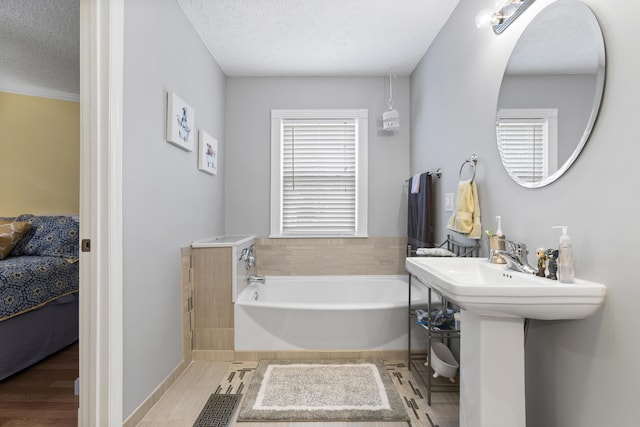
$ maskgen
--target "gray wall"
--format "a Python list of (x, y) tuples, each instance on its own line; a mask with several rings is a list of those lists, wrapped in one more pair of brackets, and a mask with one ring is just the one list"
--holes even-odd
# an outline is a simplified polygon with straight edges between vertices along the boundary
[(381, 116), (387, 106), (388, 82), (382, 77), (343, 78), (243, 78), (227, 78), (227, 157), (225, 209), (226, 217), (226, 231), (231, 234), (238, 233), (252, 233), (261, 236), (269, 236), (270, 183), (270, 113), (272, 109), (365, 108), (369, 110), (369, 236), (374, 237), (406, 236), (406, 184), (404, 180), (408, 178), (409, 156), (409, 78), (401, 77), (394, 81), (394, 106), (400, 113), (401, 129), (393, 134), (381, 131)]
[[(224, 233), (223, 193), (225, 165), (224, 134), (225, 77), (198, 37), (175, 0), (129, 0), (125, 5), (124, 64), (124, 166), (123, 175), (124, 197), (124, 397), (124, 419), (154, 390), (181, 361), (181, 313), (179, 248), (196, 239)], [(195, 130), (203, 129), (219, 140), (219, 173), (215, 177), (197, 170), (197, 148), (191, 153), (165, 142), (166, 94), (168, 90), (174, 91), (195, 109)]]
[[(502, 215), (506, 237), (526, 242), (531, 248), (557, 246), (559, 231), (549, 228), (554, 225), (568, 225), (577, 258), (577, 276), (606, 284), (609, 289), (604, 307), (588, 318), (577, 321), (531, 322), (526, 351), (527, 410), (528, 426), (593, 427), (605, 425), (637, 426), (640, 409), (637, 402), (640, 395), (640, 371), (637, 365), (640, 354), (640, 330), (637, 318), (637, 307), (640, 295), (637, 279), (635, 244), (640, 236), (640, 223), (632, 217), (640, 207), (640, 201), (630, 189), (638, 170), (637, 160), (640, 155), (636, 126), (640, 85), (640, 64), (637, 53), (639, 3), (618, 1), (590, 0), (585, 2), (593, 9), (602, 27), (607, 50), (607, 77), (602, 109), (590, 141), (572, 168), (558, 182), (537, 190), (523, 188), (514, 183), (502, 168), (494, 137), (495, 110), (501, 81), (508, 56), (525, 24), (550, 0), (538, 1), (500, 36), (473, 26), (477, 11), (493, 6), (491, 0), (462, 0), (412, 76), (411, 83), (412, 134), (411, 139), (411, 172), (440, 166), (445, 169), (439, 192), (454, 192), (461, 162), (474, 152), (479, 156), (477, 181), (484, 227), (494, 225), (493, 216)], [(447, 217), (440, 199), (438, 232), (444, 234)]]

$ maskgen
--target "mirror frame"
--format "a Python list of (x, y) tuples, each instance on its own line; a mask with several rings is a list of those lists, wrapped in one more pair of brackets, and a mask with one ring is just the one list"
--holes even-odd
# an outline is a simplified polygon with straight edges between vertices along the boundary
[[(571, 155), (556, 171), (540, 181), (534, 182), (523, 181), (512, 173), (505, 165), (501, 153), (500, 158), (503, 168), (516, 183), (527, 188), (540, 188), (548, 185), (558, 180), (574, 163), (582, 151), (590, 137), (598, 116), (604, 95), (604, 90), (606, 75), (606, 46), (600, 23), (592, 9), (586, 4), (579, 0), (557, 0), (547, 5), (537, 13), (525, 27), (520, 34), (509, 55), (509, 59), (506, 64), (501, 83), (497, 101), (499, 101), (503, 83), (510, 60), (520, 41), (527, 30), (536, 20), (540, 14), (557, 4), (570, 3), (575, 3), (576, 6), (584, 8), (593, 16), (599, 30), (599, 34), (602, 44), (603, 66), (598, 70), (596, 82), (593, 94), (594, 100), (589, 118), (581, 137)], [(497, 125), (499, 106), (496, 104), (496, 139), (497, 147), (500, 153), (499, 139)]]

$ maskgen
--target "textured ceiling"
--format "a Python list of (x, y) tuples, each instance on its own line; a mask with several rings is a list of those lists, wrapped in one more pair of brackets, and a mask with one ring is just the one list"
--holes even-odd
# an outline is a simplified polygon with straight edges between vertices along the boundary
[(52, 1), (32, 0), (0, 0), (0, 91), (6, 91), (68, 99), (77, 99), (79, 92), (79, 0), (56, 0)]
[[(224, 72), (230, 76), (353, 76), (384, 75), (391, 68), (396, 75), (409, 75), (422, 57), (460, 0), (397, 0), (391, 1), (371, 0), (176, 0)], [(66, 99), (79, 99), (79, 0), (0, 0), (0, 90)]]
[[(411, 73), (460, 0), (397, 0), (384, 2), (380, 0), (176, 0), (225, 73), (230, 76), (353, 76), (384, 75), (391, 67), (396, 75), (407, 75)], [(79, 99), (79, 0), (0, 0), (0, 90), (66, 99)], [(565, 13), (560, 7), (547, 14), (541, 12), (537, 23), (528, 28), (520, 42), (527, 54), (522, 56), (518, 48), (509, 64), (509, 71), (514, 73), (549, 72), (580, 72), (603, 63), (604, 57), (595, 61), (586, 55), (587, 47), (602, 40), (585, 38), (595, 25), (595, 34), (599, 34), (596, 19), (584, 20), (574, 11), (569, 11), (559, 27), (549, 23)]]
[(391, 67), (397, 75), (409, 75), (413, 70), (460, 0), (214, 0), (177, 0), (225, 74), (232, 76), (353, 76), (384, 75)]

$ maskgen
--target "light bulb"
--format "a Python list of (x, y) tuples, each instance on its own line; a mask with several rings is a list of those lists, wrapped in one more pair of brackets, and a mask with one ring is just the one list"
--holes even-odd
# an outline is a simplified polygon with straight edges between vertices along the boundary
[(489, 28), (492, 24), (494, 20), (494, 11), (490, 9), (482, 9), (477, 15), (475, 19), (476, 26), (479, 28)]

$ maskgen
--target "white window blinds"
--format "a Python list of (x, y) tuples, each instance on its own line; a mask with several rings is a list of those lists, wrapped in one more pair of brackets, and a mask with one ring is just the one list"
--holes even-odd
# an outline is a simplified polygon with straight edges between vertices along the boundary
[(366, 235), (366, 168), (366, 110), (273, 110), (272, 115), (272, 182), (271, 237), (304, 237), (361, 236)]
[(510, 172), (525, 182), (536, 182), (548, 176), (547, 148), (546, 143), (546, 124), (544, 120), (538, 119), (499, 119), (497, 129), (501, 158)]
[(496, 130), (499, 150), (503, 164), (510, 175), (520, 182), (525, 183), (536, 183), (546, 178), (557, 170), (558, 157), (557, 134), (557, 126), (558, 110), (553, 108), (534, 108), (532, 109), (499, 109), (497, 115)]
[(357, 131), (356, 120), (345, 120), (328, 119), (324, 120), (282, 120), (283, 140), (283, 193), (282, 222), (283, 234), (294, 235), (326, 234), (331, 235), (349, 235), (355, 233), (356, 217), (356, 151)]

